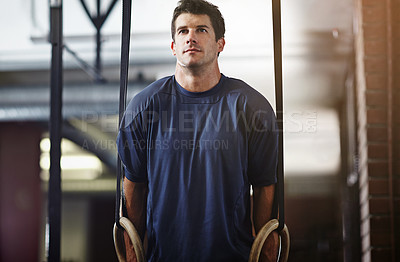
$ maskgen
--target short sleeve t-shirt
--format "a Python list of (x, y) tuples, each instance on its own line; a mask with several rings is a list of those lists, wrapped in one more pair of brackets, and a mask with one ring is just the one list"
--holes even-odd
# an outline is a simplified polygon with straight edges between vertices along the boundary
[(242, 81), (221, 75), (219, 83), (208, 91), (196, 93), (190, 92), (180, 86), (174, 76), (165, 77), (153, 83), (133, 98), (126, 110), (117, 139), (118, 151), (125, 168), (125, 176), (131, 181), (148, 183), (149, 192), (147, 202), (147, 232), (148, 238), (147, 261), (247, 261), (253, 240), (250, 216), (250, 186), (264, 186), (276, 183), (277, 150), (278, 136), (274, 112), (266, 99), (258, 92)]

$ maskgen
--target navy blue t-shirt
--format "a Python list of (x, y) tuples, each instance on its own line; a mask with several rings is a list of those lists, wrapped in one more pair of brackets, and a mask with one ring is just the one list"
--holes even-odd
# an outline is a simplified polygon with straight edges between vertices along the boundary
[(127, 108), (117, 139), (118, 151), (126, 170), (125, 177), (134, 182), (147, 182), (149, 190), (147, 206), (148, 261), (176, 262), (181, 261), (247, 261), (253, 240), (250, 216), (250, 183), (254, 186), (264, 186), (276, 183), (277, 149), (277, 132), (274, 112), (267, 100), (258, 92), (242, 81), (221, 75), (219, 83), (208, 91), (196, 93), (187, 91), (178, 84), (174, 76), (163, 78), (150, 85), (132, 99)]

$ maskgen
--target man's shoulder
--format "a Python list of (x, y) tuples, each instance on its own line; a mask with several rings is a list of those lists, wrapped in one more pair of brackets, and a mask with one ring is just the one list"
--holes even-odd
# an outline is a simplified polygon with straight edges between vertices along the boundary
[(253, 88), (249, 85), (244, 81), (240, 79), (232, 77), (229, 77), (224, 75), (222, 76), (226, 79), (224, 81), (229, 84), (236, 88)]
[(124, 118), (124, 125), (128, 125), (135, 119), (137, 115), (149, 109), (149, 107), (158, 99), (153, 99), (160, 93), (172, 93), (173, 76), (167, 76), (155, 81), (146, 87), (134, 96), (130, 101), (125, 111)]
[(225, 77), (226, 79), (226, 83), (229, 87), (230, 92), (235, 92), (239, 93), (250, 98), (259, 99), (265, 99), (265, 97), (259, 92), (254, 88), (244, 81), (240, 79), (236, 78), (229, 77)]
[(153, 97), (160, 93), (171, 93), (173, 80), (173, 76), (167, 76), (155, 81), (136, 94), (129, 103), (128, 109), (132, 110), (136, 107), (142, 108), (144, 106), (150, 101), (154, 98)]
[(250, 106), (253, 110), (272, 110), (270, 103), (266, 97), (257, 90), (244, 81), (240, 79), (230, 77), (226, 77), (226, 83), (229, 89), (229, 93), (237, 93), (243, 98), (244, 102)]
[(133, 99), (144, 101), (142, 100), (150, 98), (160, 92), (168, 92), (172, 91), (170, 90), (172, 86), (174, 76), (167, 76), (153, 82), (138, 93)]

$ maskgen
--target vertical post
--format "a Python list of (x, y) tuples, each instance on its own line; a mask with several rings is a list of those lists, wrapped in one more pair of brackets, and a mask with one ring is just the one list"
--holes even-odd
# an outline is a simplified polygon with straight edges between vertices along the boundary
[(62, 92), (63, 72), (62, 57), (63, 47), (62, 30), (63, 26), (62, 21), (62, 0), (50, 0), (50, 40), (52, 47), (51, 72), (50, 117), (50, 121), (49, 125), (51, 146), (50, 151), (50, 173), (48, 195), (48, 230), (46, 238), (48, 239), (47, 254), (48, 261), (53, 262), (60, 261), (61, 218), (61, 169), (60, 165), (61, 153), (61, 140), (62, 118)]

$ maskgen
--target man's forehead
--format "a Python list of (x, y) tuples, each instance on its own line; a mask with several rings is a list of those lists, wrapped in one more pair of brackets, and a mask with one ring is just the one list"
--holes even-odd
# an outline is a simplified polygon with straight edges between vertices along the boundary
[(211, 21), (209, 16), (205, 14), (196, 14), (186, 13), (182, 13), (182, 14), (178, 16), (175, 22), (175, 24), (176, 28), (183, 27), (194, 27), (203, 26), (212, 27)]

